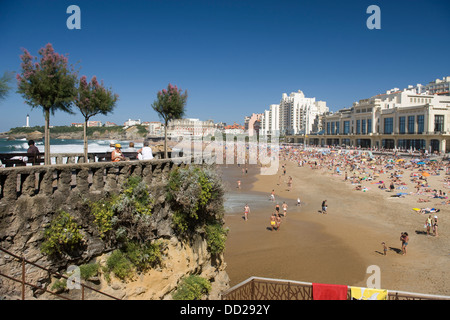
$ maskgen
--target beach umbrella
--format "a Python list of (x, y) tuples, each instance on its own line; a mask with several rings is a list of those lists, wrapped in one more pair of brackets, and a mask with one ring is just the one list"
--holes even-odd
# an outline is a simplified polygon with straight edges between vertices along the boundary
[(421, 161), (416, 164), (422, 165), (426, 163), (422, 161)]
[(423, 176), (427, 177), (431, 175), (427, 172), (423, 172), (422, 175)]

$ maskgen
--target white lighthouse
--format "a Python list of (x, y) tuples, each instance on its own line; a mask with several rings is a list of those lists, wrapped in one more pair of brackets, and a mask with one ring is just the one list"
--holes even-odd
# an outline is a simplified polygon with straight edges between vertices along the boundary
[(26, 121), (26, 126), (28, 129), (29, 125), (29, 114), (27, 114)]

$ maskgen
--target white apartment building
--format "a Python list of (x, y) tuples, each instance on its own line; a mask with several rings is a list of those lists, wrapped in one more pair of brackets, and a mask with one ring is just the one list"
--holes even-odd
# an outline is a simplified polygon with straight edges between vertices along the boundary
[(324, 135), (310, 136), (306, 143), (326, 145), (343, 145), (367, 148), (371, 147), (391, 149), (441, 151), (447, 152), (450, 148), (450, 96), (421, 93), (417, 93), (416, 88), (400, 90), (395, 89), (354, 103), (351, 108), (343, 109), (333, 113), (329, 113), (323, 116), (324, 128)]
[(446, 76), (441, 79), (435, 79), (437, 80), (431, 82), (424, 86), (423, 90), (429, 94), (447, 95), (448, 97), (450, 94), (450, 76)]
[(270, 134), (270, 132), (278, 131), (281, 134), (292, 135), (305, 134), (309, 134), (312, 132), (316, 132), (320, 129), (319, 116), (329, 111), (325, 101), (318, 101), (314, 98), (307, 98), (301, 90), (297, 92), (292, 92), (289, 96), (285, 93), (282, 94), (282, 98), (279, 105), (270, 105), (270, 110), (266, 110), (263, 115), (261, 120), (262, 124), (262, 134)]
[(149, 135), (155, 136), (159, 136), (164, 134), (164, 126), (161, 122), (155, 121), (151, 121), (153, 122), (149, 122), (148, 127)]
[(124, 123), (124, 127), (128, 127), (137, 125), (141, 125), (141, 121), (140, 119), (136, 120), (129, 119)]
[(260, 134), (263, 135), (272, 135), (274, 134), (279, 135), (280, 129), (280, 105), (278, 104), (271, 104), (269, 108), (269, 110), (265, 110), (261, 117), (261, 121)]

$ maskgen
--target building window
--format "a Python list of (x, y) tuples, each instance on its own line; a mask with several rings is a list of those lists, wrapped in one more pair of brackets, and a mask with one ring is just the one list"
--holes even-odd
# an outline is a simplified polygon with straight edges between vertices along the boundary
[(343, 128), (344, 132), (342, 133), (346, 134), (349, 134), (350, 132), (350, 121), (344, 121), (344, 130)]
[(334, 136), (335, 132), (335, 122), (331, 122), (331, 134), (333, 134)]
[(392, 117), (390, 118), (385, 118), (384, 121), (384, 134), (389, 134), (393, 133), (393, 119)]
[(402, 116), (403, 117), (399, 117), (399, 133), (401, 134), (405, 134), (406, 132), (406, 117)]
[(362, 134), (366, 134), (366, 119), (362, 119), (364, 120), (361, 120), (361, 124)]
[(327, 122), (327, 135), (331, 134), (330, 133), (330, 122)]
[(415, 116), (408, 116), (408, 132), (409, 134), (413, 134), (415, 131), (414, 124), (415, 126)]
[(340, 122), (336, 122), (336, 134), (340, 134)]
[(360, 120), (356, 120), (356, 134), (360, 134)]
[(421, 134), (424, 132), (424, 115), (418, 115), (417, 118), (417, 131), (420, 135)]
[(444, 130), (444, 115), (435, 115), (435, 122), (434, 131), (437, 132), (443, 132)]
[(372, 119), (367, 119), (367, 133), (370, 133), (368, 134), (372, 133)]

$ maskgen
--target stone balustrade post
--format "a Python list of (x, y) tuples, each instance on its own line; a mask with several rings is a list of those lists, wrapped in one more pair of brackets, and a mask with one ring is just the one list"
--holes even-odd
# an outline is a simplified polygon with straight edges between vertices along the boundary
[(101, 168), (93, 168), (92, 171), (92, 190), (98, 191), (103, 189), (104, 185), (104, 174), (105, 168), (103, 167), (99, 167)]
[(33, 171), (27, 174), (22, 172), (21, 177), (21, 193), (27, 196), (31, 196), (35, 195), (36, 189), (36, 173)]
[(71, 167), (66, 169), (58, 170), (57, 175), (58, 173), (57, 182), (57, 187), (58, 191), (65, 194), (65, 193), (69, 192), (71, 188), (72, 171)]
[(16, 200), (17, 198), (17, 173), (13, 172), (9, 172), (6, 177), (2, 188), (3, 199), (8, 200), (6, 201), (12, 200)]

